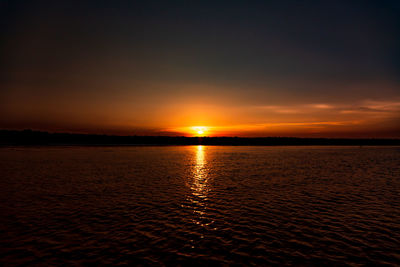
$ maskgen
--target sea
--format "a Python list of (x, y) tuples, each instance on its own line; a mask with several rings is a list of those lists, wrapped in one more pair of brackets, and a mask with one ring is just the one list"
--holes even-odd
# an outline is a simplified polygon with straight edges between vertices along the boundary
[(0, 266), (65, 266), (112, 265), (147, 266), (289, 266), (365, 266), (400, 266), (400, 147), (340, 146), (115, 146), (88, 147), (84, 146), (23, 147), (0, 147)]

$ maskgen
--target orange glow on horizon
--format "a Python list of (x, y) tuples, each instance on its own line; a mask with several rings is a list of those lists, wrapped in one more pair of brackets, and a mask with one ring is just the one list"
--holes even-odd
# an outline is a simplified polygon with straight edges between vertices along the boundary
[(206, 136), (209, 130), (209, 127), (203, 126), (195, 126), (191, 127), (191, 132), (196, 136)]
[(365, 121), (357, 120), (350, 120), (346, 121), (325, 121), (291, 122), (264, 123), (246, 124), (232, 125), (210, 126), (188, 126), (169, 128), (163, 130), (167, 132), (179, 133), (185, 136), (200, 137), (219, 137), (228, 136), (249, 137), (278, 136), (291, 136), (304, 134), (310, 134), (325, 133), (331, 131), (336, 127), (348, 128), (362, 124)]

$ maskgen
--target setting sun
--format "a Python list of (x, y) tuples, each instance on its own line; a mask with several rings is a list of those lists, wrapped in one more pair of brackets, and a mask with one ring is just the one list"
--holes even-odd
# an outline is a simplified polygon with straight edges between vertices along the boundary
[(206, 135), (208, 128), (203, 126), (194, 126), (193, 128), (192, 126), (192, 131), (198, 136), (202, 136)]

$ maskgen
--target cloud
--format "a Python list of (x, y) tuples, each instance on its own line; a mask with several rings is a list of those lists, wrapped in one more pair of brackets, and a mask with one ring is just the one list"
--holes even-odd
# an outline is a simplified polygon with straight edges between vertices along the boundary
[(310, 104), (309, 107), (317, 109), (333, 109), (334, 107), (333, 105), (327, 104)]
[(340, 113), (345, 114), (359, 114), (383, 116), (395, 116), (400, 114), (400, 102), (396, 101), (376, 101), (366, 100), (359, 104), (348, 107), (346, 107), (340, 110)]
[(316, 104), (312, 103), (312, 104), (290, 105), (273, 105), (257, 106), (254, 108), (261, 110), (267, 110), (276, 113), (286, 114), (305, 113), (315, 112), (317, 110), (326, 110), (333, 109), (337, 108), (335, 106), (330, 104), (320, 103)]
[(273, 105), (257, 106), (252, 108), (259, 110), (263, 110), (275, 113), (284, 114), (297, 114), (295, 113), (304, 114), (320, 113), (322, 112), (342, 114), (359, 114), (366, 113), (364, 114), (377, 113), (393, 113), (400, 112), (400, 101), (384, 101), (364, 100), (356, 103), (348, 104), (341, 104), (315, 103), (295, 105)]

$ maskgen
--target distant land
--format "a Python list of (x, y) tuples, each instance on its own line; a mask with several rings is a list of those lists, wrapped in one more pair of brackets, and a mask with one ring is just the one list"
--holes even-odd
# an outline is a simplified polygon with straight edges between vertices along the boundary
[(347, 146), (400, 146), (400, 139), (358, 139), (336, 138), (307, 138), (285, 137), (214, 137), (190, 137), (178, 136), (174, 137), (168, 136), (124, 136), (91, 134), (59, 133), (52, 133), (40, 131), (26, 130), (19, 131), (13, 130), (0, 130), (0, 146), (39, 145), (87, 145), (91, 146), (114, 145), (238, 145), (261, 146), (299, 146), (322, 145), (330, 146), (334, 145)]

